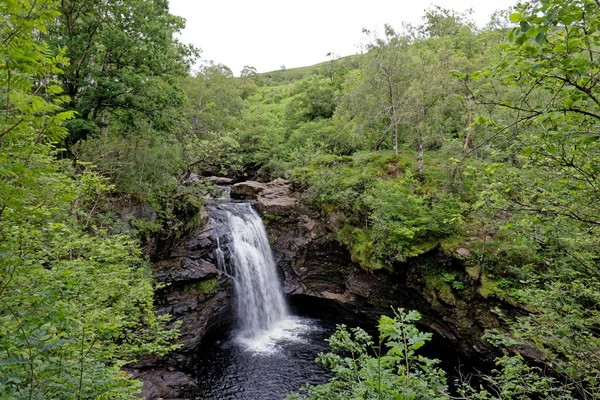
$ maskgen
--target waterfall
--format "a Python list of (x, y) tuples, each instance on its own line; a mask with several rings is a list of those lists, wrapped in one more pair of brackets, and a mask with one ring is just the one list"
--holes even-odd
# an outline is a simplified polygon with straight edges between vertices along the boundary
[(240, 335), (246, 338), (255, 338), (277, 327), (279, 323), (288, 319), (288, 311), (278, 277), (268, 238), (264, 226), (260, 217), (249, 203), (227, 203), (218, 205), (211, 211), (211, 217), (218, 236), (227, 236), (230, 259), (230, 267), (228, 272), (220, 242), (215, 253), (220, 269), (233, 277), (237, 318), (240, 330)]

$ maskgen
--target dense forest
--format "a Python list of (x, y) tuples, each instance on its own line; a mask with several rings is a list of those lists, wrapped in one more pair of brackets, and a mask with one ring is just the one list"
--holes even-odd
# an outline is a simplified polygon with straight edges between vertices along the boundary
[[(211, 183), (191, 176), (219, 176), (266, 181), (281, 177), (289, 179), (304, 201), (325, 217), (336, 215), (338, 240), (349, 249), (353, 261), (368, 271), (399, 268), (436, 247), (461, 256), (469, 272), (462, 275), (432, 267), (427, 273), (429, 282), (457, 297), (472, 292), (484, 297), (501, 298), (523, 311), (519, 315), (501, 316), (508, 329), (485, 334), (499, 348), (496, 369), (472, 385), (465, 379), (451, 396), (472, 399), (598, 399), (600, 394), (600, 3), (592, 0), (534, 0), (494, 14), (486, 28), (477, 27), (467, 14), (436, 7), (425, 10), (421, 26), (385, 26), (381, 33), (365, 30), (365, 54), (341, 57), (329, 53), (327, 61), (314, 66), (261, 73), (249, 65), (236, 77), (227, 66), (201, 59), (199, 50), (175, 40), (186, 21), (169, 13), (167, 0), (3, 0), (0, 4), (0, 354), (0, 399), (130, 399), (141, 386), (121, 369), (144, 354), (174, 351), (179, 326), (153, 310), (156, 285), (150, 273), (149, 238), (176, 238), (203, 223), (203, 200), (215, 190)], [(339, 331), (329, 340), (333, 352), (319, 358), (337, 376), (327, 385), (309, 387), (291, 398), (332, 399), (450, 399), (449, 382), (435, 361), (418, 355), (418, 351), (432, 336), (416, 330), (417, 312), (400, 310), (381, 319), (378, 340), (361, 330)], [(520, 353), (523, 342), (535, 350), (535, 359)], [(142, 220), (133, 210), (141, 208), (153, 216)]]

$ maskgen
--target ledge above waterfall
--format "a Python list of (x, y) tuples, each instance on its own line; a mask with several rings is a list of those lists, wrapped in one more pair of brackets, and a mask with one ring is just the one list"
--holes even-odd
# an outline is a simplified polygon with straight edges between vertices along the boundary
[(289, 213), (297, 206), (297, 200), (290, 195), (292, 193), (289, 181), (282, 179), (277, 179), (268, 183), (264, 183), (253, 181), (240, 182), (232, 186), (231, 197), (239, 199), (252, 199), (256, 200), (256, 206), (259, 211), (264, 214), (269, 214), (280, 215)]

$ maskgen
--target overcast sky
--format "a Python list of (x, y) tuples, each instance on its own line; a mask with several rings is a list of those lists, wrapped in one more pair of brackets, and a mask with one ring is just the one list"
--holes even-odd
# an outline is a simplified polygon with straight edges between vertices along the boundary
[(424, 11), (433, 4), (460, 11), (472, 8), (475, 12), (473, 17), (480, 27), (489, 22), (489, 17), (496, 9), (504, 9), (516, 3), (516, 0), (435, 0), (431, 1), (407, 0), (304, 0), (296, 2), (269, 0), (169, 0), (171, 13), (182, 16), (188, 20), (180, 38), (181, 42), (193, 44), (202, 49), (202, 59), (225, 64), (237, 75), (245, 65), (254, 66), (260, 73), (278, 69), (283, 65), (287, 68), (311, 65), (327, 60), (326, 54), (332, 52), (341, 56), (360, 53), (360, 44), (366, 42), (361, 28), (380, 29), (386, 22), (399, 30), (403, 22), (419, 24)]

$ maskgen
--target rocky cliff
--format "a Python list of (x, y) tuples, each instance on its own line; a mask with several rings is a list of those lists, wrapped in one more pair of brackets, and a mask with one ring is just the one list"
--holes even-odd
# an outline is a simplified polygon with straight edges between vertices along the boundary
[[(481, 276), (466, 269), (461, 253), (466, 249), (459, 249), (456, 255), (447, 255), (439, 248), (404, 264), (395, 265), (392, 272), (385, 270), (368, 272), (352, 262), (349, 251), (337, 240), (336, 214), (324, 218), (304, 204), (286, 181), (280, 179), (271, 183), (245, 182), (234, 185), (231, 192), (234, 197), (255, 199), (271, 239), (273, 252), (284, 279), (286, 293), (291, 296), (304, 295), (334, 302), (342, 308), (374, 322), (383, 314), (390, 314), (393, 306), (419, 310), (423, 317), (421, 323), (423, 328), (436, 333), (449, 341), (463, 354), (469, 357), (490, 357), (491, 347), (480, 337), (486, 329), (501, 328), (501, 322), (493, 310), (498, 307), (511, 314), (513, 307), (503, 300), (492, 295), (486, 297), (480, 294)], [(442, 278), (442, 272), (451, 272), (463, 282), (463, 288), (456, 289)]]
[[(340, 311), (374, 323), (383, 314), (392, 314), (392, 306), (420, 310), (422, 328), (436, 333), (457, 349), (463, 355), (480, 358), (490, 357), (491, 349), (480, 337), (486, 329), (501, 327), (500, 320), (493, 310), (497, 307), (511, 314), (513, 307), (493, 295), (481, 295), (482, 278), (478, 272), (466, 268), (462, 260), (464, 248), (453, 255), (446, 254), (439, 248), (404, 264), (394, 266), (393, 272), (382, 270), (368, 272), (352, 261), (349, 251), (337, 239), (336, 214), (324, 218), (302, 202), (300, 196), (292, 191), (289, 182), (279, 179), (269, 183), (248, 181), (232, 185), (232, 198), (253, 200), (261, 214), (271, 241), (273, 253), (283, 280), (285, 292), (293, 299), (313, 299), (306, 303), (335, 305)], [(180, 350), (165, 357), (147, 357), (129, 370), (144, 383), (144, 396), (149, 399), (166, 398), (183, 398), (195, 386), (192, 378), (185, 373), (190, 369), (187, 364), (206, 336), (232, 325), (232, 287), (229, 277), (217, 270), (214, 252), (216, 247), (215, 228), (206, 220), (203, 228), (194, 231), (159, 255), (153, 266), (154, 275), (158, 282), (168, 285), (158, 291), (158, 313), (170, 313), (181, 325)], [(441, 278), (443, 272), (451, 272), (461, 280), (463, 288), (455, 288)]]
[(232, 286), (229, 278), (217, 270), (214, 250), (217, 246), (214, 233), (214, 228), (206, 218), (202, 227), (190, 232), (183, 239), (159, 246), (153, 265), (153, 275), (162, 288), (157, 291), (156, 296), (157, 313), (161, 315), (168, 314), (172, 315), (173, 323), (180, 325), (181, 336), (178, 340), (180, 349), (164, 357), (148, 356), (143, 358), (127, 371), (143, 382), (142, 392), (144, 397), (151, 400), (162, 398), (185, 398), (187, 393), (194, 391), (194, 379), (186, 373), (192, 368), (189, 364), (205, 336), (232, 325)]

